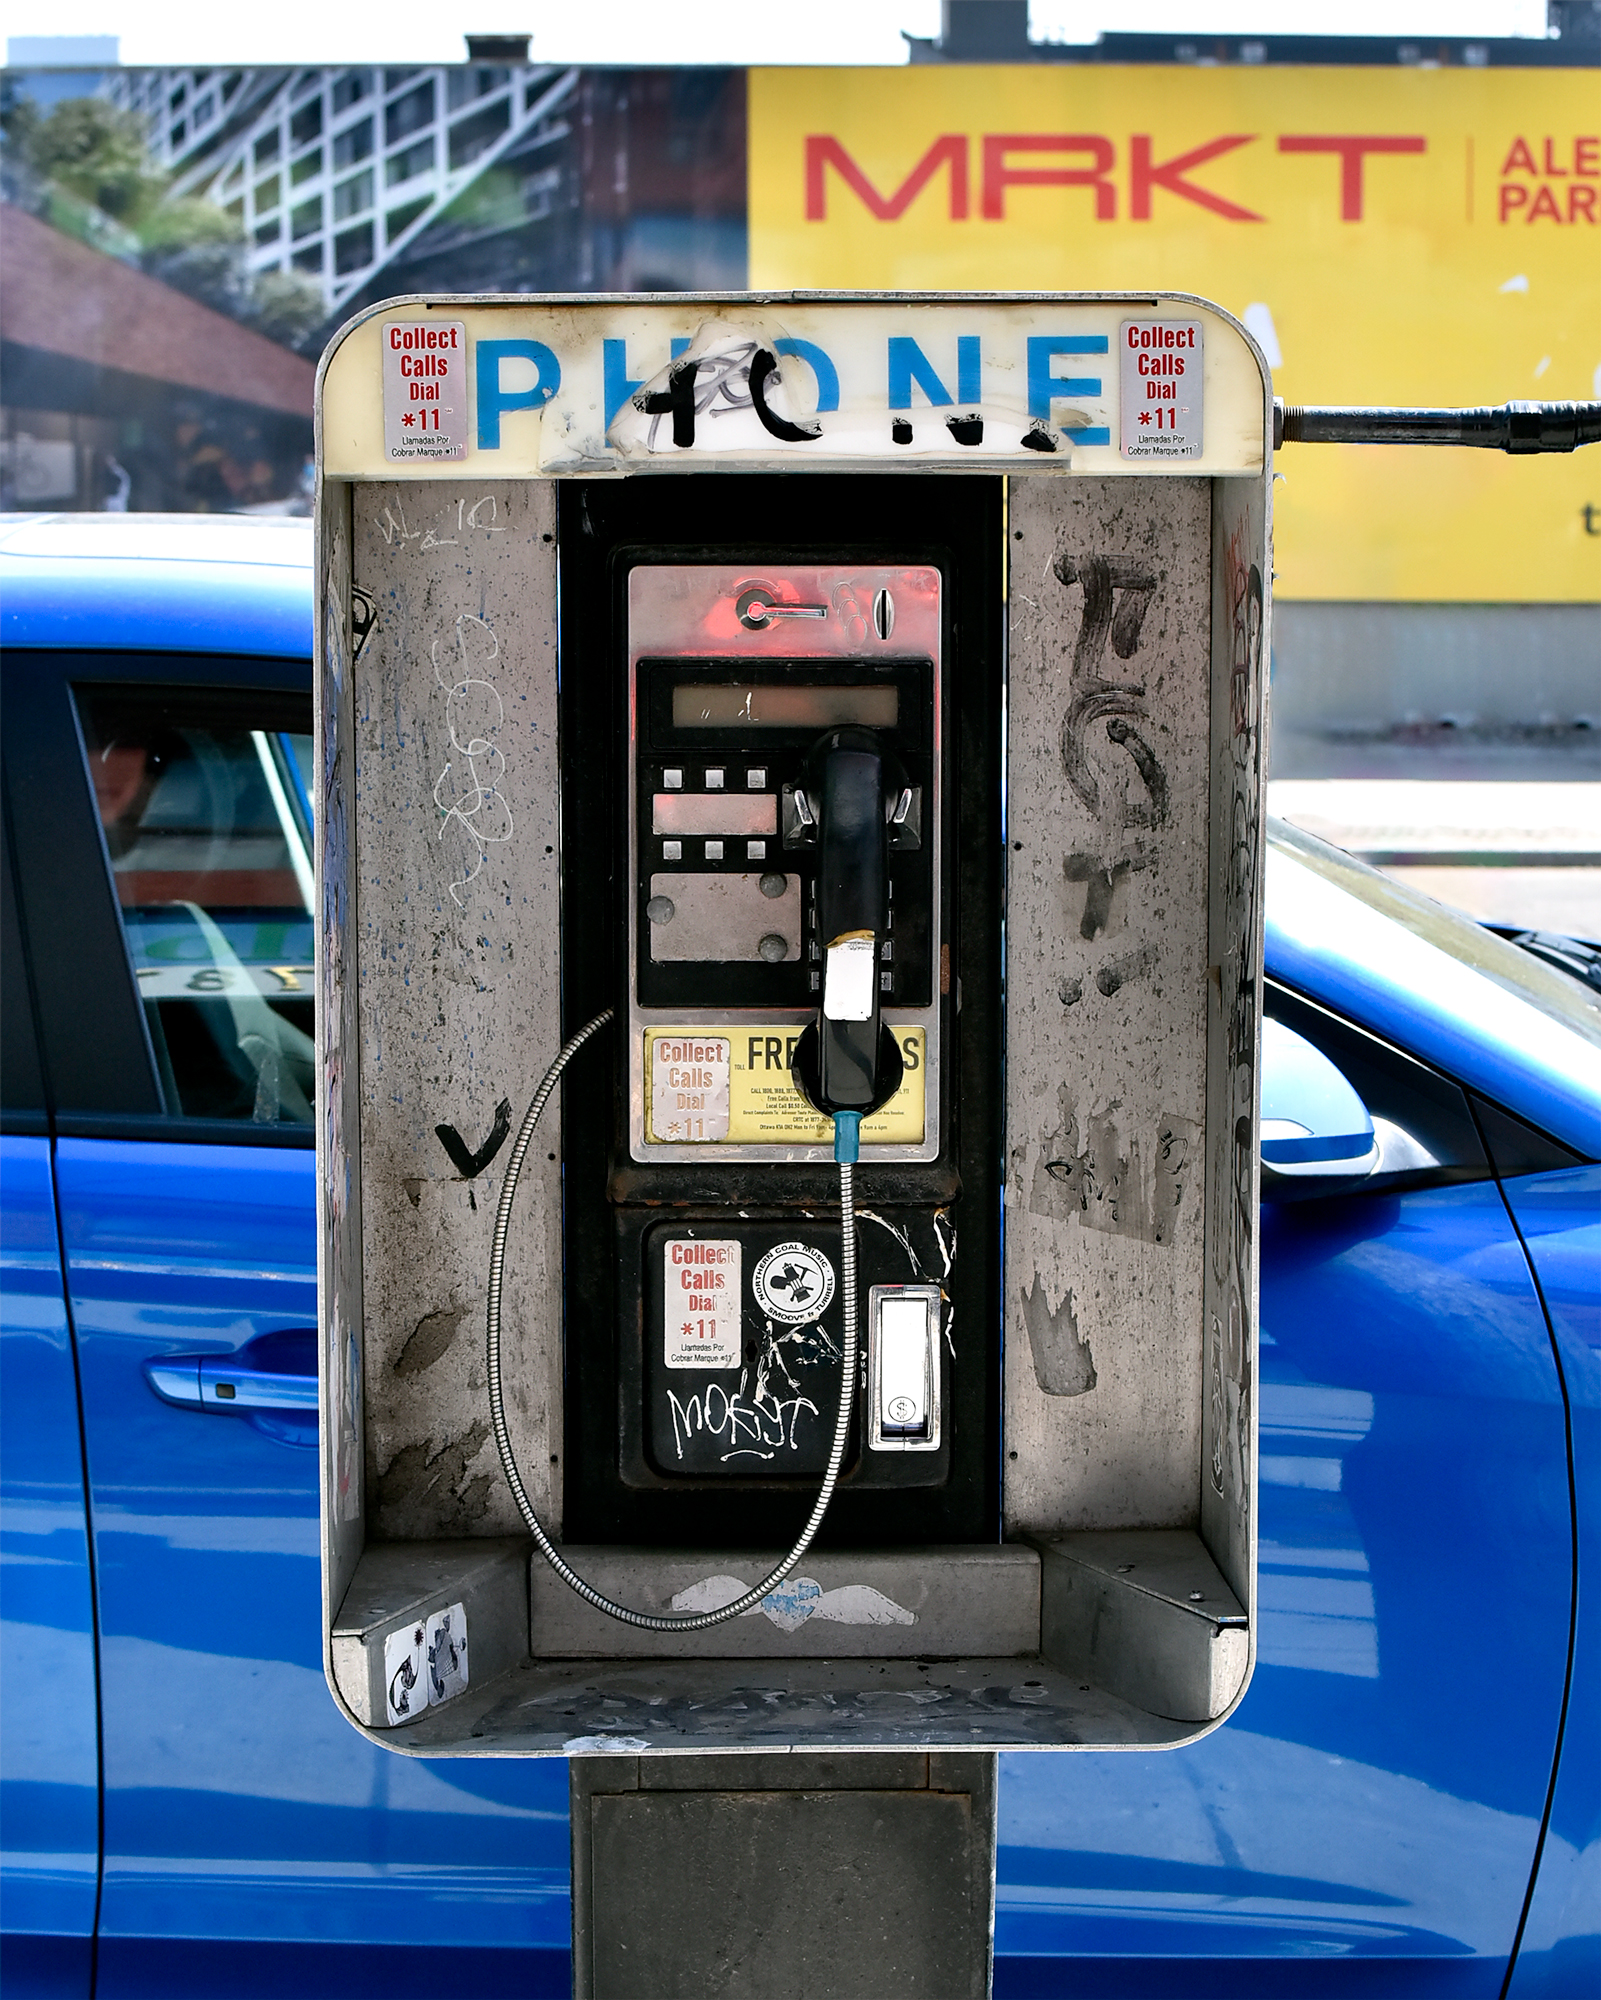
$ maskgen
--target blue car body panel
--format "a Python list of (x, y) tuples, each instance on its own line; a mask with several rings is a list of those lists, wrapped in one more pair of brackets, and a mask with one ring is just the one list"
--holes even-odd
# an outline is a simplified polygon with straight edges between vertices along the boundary
[[(1527, 1904), (1512, 2000), (1587, 1991), (1601, 1958), (1595, 1891), (1601, 1836), (1601, 1632), (1596, 1621), (1601, 1422), (1595, 1172), (1566, 1173), (1266, 1210), (1263, 1221), (1259, 1666), (1245, 1702), (1222, 1730), (1171, 1754), (1017, 1755), (1001, 1760), (996, 1994), (1497, 1993)], [(96, 1996), (390, 1993), (425, 1976), (476, 1996), (567, 1991), (567, 1775), (561, 1763), (413, 1759), (371, 1746), (334, 1709), (321, 1667), (316, 1460), (294, 1425), (164, 1404), (141, 1370), (162, 1355), (229, 1353), (314, 1318), (313, 1158), (308, 1150), (76, 1137), (55, 1141), (91, 1482), (104, 1712), (105, 1876)], [(97, 1858), (94, 1632), (72, 1349), (56, 1254), (48, 1140), (5, 1141), (4, 1495), (6, 1991), (86, 1992)], [(310, 534), (304, 523), (102, 521), (0, 524), (0, 634), (8, 646), (251, 659), (305, 659), (311, 624)], [(1279, 848), (1269, 861), (1268, 973), (1447, 1072), (1590, 1158), (1601, 1152), (1601, 1086), (1592, 1053), (1497, 980), (1428, 943)], [(49, 1658), (50, 1799), (16, 1743), (12, 1624)], [(1565, 1416), (1578, 1475), (1580, 1609), (1563, 1753), (1541, 1845), (1568, 1655), (1573, 1512)], [(1509, 1210), (1540, 1274), (1537, 1297)]]
[(0, 1893), (6, 1937), (0, 1964), (6, 1992), (88, 1992), (99, 1866), (99, 1788), (94, 1616), (75, 1375), (62, 1279), (49, 1143), (40, 1137), (0, 1136), (0, 1199), (5, 1212), (0, 1254), (0, 1693), (4, 1713), (0, 1747)]
[(996, 1996), (1183, 1994), (1236, 1993), (1496, 1995), (1505, 1976), (1536, 1849), (1550, 1775), (1567, 1643), (1570, 1536), (1560, 1391), (1539, 1302), (1495, 1184), (1263, 1209), (1258, 1657), (1248, 1694), (1225, 1726), (1195, 1745), (1161, 1755), (1014, 1755), (1003, 1760), (997, 1877)]
[[(309, 1946), (407, 1945), (420, 1973), (429, 1951), (470, 1991), (476, 1954), (522, 1956), (524, 1983), (539, 1968), (566, 1980), (568, 1868), (565, 1768), (543, 1764), (427, 1763), (378, 1750), (351, 1730), (328, 1696), (321, 1655), (316, 1431), (295, 1442), (247, 1415), (171, 1407), (146, 1384), (142, 1363), (156, 1355), (227, 1352), (315, 1320), (314, 1158), (310, 1151), (63, 1138), (57, 1156), (68, 1279), (79, 1346), (99, 1583), (104, 1688), (105, 1858), (98, 1994), (185, 1990), (185, 1966), (203, 1993), (236, 1955), (288, 1975)], [(175, 1940), (210, 1940), (207, 1950), (168, 1951)]]
[(1567, 1995), (1601, 1992), (1601, 1284), (1601, 1167), (1587, 1167), (1557, 1173), (1521, 1176), (1505, 1184), (1505, 1195), (1531, 1257), (1552, 1324), (1567, 1393), (1576, 1479), (1578, 1550), (1574, 1657), (1561, 1758), (1541, 1861), (1511, 1989), (1512, 2000), (1564, 2000)]

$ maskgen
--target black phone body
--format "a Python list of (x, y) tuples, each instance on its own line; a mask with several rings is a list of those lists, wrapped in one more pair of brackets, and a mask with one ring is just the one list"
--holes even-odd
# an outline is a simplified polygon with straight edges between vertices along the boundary
[[(844, 970), (891, 1040), (900, 1081), (861, 1128), (859, 1304), (864, 1332), (857, 1421), (824, 1539), (859, 1546), (998, 1538), (999, 1258), (1002, 493), (999, 480), (734, 476), (699, 479), (691, 508), (679, 480), (563, 489), (561, 496), (563, 998), (567, 1033), (608, 1004), (618, 1015), (604, 1056), (566, 1086), (563, 1113), (568, 1539), (677, 1546), (769, 1546), (793, 1538), (826, 1461), (840, 1387), (839, 1217), (829, 1122), (809, 1105), (792, 1072), (798, 1041), (820, 1013), (838, 924), (848, 924)], [(883, 797), (881, 904), (830, 886), (818, 759), (869, 749)], [(900, 1395), (889, 1327), (929, 1329), (926, 1389)]]

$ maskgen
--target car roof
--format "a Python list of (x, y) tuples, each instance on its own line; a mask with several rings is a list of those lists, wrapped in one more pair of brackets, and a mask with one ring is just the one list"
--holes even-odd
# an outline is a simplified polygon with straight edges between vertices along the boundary
[(0, 515), (0, 637), (8, 647), (216, 653), (309, 658), (312, 632), (312, 523), (304, 517), (104, 514)]

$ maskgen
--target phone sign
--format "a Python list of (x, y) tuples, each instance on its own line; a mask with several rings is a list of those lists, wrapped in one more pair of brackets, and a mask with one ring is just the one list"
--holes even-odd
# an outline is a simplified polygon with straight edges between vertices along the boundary
[(467, 332), (463, 321), (392, 321), (381, 327), (385, 452), (390, 462), (451, 461), (465, 458), (468, 444)]
[(663, 1244), (664, 1364), (669, 1369), (726, 1369), (739, 1366), (742, 1358), (742, 1255), (740, 1241), (674, 1237)]
[(1202, 322), (1182, 320), (1123, 321), (1119, 333), (1121, 408), (1121, 456), (1130, 460), (1180, 460), (1200, 458), (1203, 449), (1204, 363)]

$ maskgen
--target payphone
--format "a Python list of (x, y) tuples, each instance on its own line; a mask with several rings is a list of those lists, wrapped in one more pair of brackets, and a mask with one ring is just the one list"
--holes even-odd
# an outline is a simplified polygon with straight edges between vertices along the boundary
[[(997, 1365), (994, 1256), (959, 1256), (963, 1215), (993, 1200), (998, 1060), (993, 1005), (962, 1018), (963, 966), (981, 993), (997, 961), (999, 604), (983, 602), (999, 536), (994, 493), (973, 484), (937, 523), (901, 494), (899, 536), (885, 538), (883, 481), (797, 494), (768, 479), (734, 497), (785, 536), (790, 556), (749, 542), (725, 495), (703, 495), (698, 530), (726, 533), (718, 560), (671, 536), (674, 496), (649, 485), (586, 499), (567, 587), (592, 608), (563, 697), (569, 741), (607, 743), (608, 759), (574, 758), (567, 783), (575, 825), (589, 813), (594, 834), (570, 842), (564, 870), (569, 905), (609, 917), (618, 946), (583, 1077), (592, 1106), (611, 1105), (610, 1130), (567, 1148), (567, 1322), (600, 1332), (570, 1345), (567, 1517), (587, 1534), (656, 1546), (726, 1539), (730, 1508), (763, 1539), (804, 1550), (818, 1531), (892, 1544), (983, 1533), (996, 1514), (993, 1424)], [(814, 510), (826, 502), (835, 559), (796, 562), (793, 550), (823, 544)], [(965, 1042), (974, 1103), (966, 1151), (957, 1087)], [(858, 1158), (864, 1174), (861, 1212), (842, 1213)], [(500, 1199), (507, 1214), (518, 1183), (515, 1150)], [(650, 1621), (657, 1628), (712, 1620), (686, 1612)]]
[[(1227, 1712), (1248, 1675), (1253, 1587), (1254, 1143), (1269, 407), (1259, 356), (1228, 317), (1189, 299), (389, 301), (348, 328), (324, 365), (320, 421), (321, 1095), (326, 1580), (330, 1679), (350, 1718), (398, 1749), (536, 1755), (625, 1740), (648, 1749), (1176, 1743)], [(1145, 437), (1113, 352), (1180, 345), (1196, 371), (1179, 426)], [(398, 1713), (388, 1695), (406, 1648), (442, 1618), (461, 1660), (446, 1693)], [(435, 354), (419, 436), (392, 355)], [(945, 410), (949, 349), (982, 407)]]

